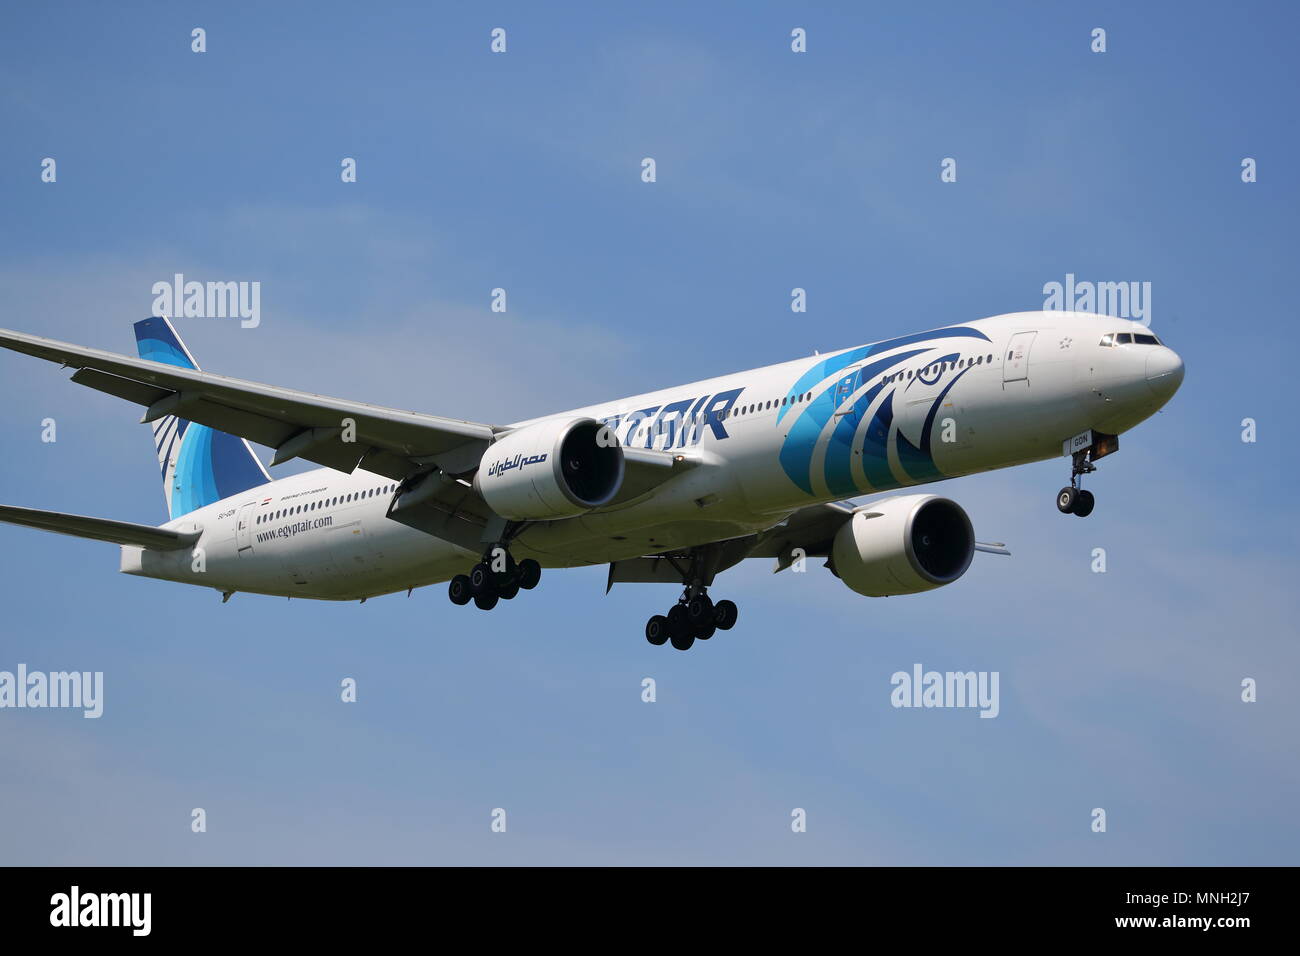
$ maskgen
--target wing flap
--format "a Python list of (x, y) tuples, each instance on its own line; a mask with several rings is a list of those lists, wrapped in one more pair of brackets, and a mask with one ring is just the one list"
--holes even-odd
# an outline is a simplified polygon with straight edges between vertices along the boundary
[(74, 382), (141, 405), (151, 405), (160, 400), (170, 393), (164, 389), (86, 368), (81, 368), (70, 378)]
[(141, 524), (48, 511), (0, 505), (0, 521), (62, 534), (155, 550), (175, 550), (189, 547), (200, 535), (199, 531), (182, 532)]

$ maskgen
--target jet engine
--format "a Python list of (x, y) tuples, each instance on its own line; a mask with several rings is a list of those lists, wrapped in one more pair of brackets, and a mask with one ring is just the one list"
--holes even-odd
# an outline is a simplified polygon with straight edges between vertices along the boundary
[(592, 418), (541, 421), (513, 431), (491, 445), (483, 455), (473, 485), (493, 511), (510, 520), (542, 520), (576, 516), (610, 502), (621, 488), (625, 467), (623, 452), (613, 432)]
[(863, 595), (877, 597), (922, 592), (951, 583), (966, 573), (976, 548), (972, 525), (965, 511), (953, 501), (936, 495), (920, 494), (888, 498), (858, 508), (836, 533), (831, 552), (831, 568), (849, 588)]

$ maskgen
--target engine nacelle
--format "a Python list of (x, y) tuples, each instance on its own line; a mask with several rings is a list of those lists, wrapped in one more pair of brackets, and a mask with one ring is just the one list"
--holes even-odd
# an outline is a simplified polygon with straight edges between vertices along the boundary
[(625, 467), (623, 452), (612, 432), (592, 418), (542, 421), (513, 431), (490, 446), (483, 456), (474, 479), (475, 488), (494, 512), (510, 520), (538, 520), (572, 517), (609, 503), (621, 488)]
[(876, 597), (922, 592), (954, 582), (966, 572), (973, 558), (975, 541), (972, 525), (965, 511), (953, 501), (936, 495), (920, 494), (889, 498), (858, 508), (836, 534), (832, 549), (832, 569), (850, 589), (864, 595)]

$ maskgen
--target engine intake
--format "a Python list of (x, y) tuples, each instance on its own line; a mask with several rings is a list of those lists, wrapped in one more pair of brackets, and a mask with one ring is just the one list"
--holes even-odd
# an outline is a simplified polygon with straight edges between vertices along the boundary
[(974, 530), (965, 511), (952, 500), (933, 495), (910, 495), (885, 499), (859, 508), (837, 532), (832, 546), (831, 567), (850, 589), (874, 597), (923, 592), (948, 584), (960, 578), (970, 566), (975, 550)]
[(623, 452), (612, 432), (592, 418), (536, 422), (507, 434), (486, 450), (474, 479), (474, 486), (494, 512), (510, 520), (537, 520), (572, 517), (609, 503), (621, 488), (625, 467)]

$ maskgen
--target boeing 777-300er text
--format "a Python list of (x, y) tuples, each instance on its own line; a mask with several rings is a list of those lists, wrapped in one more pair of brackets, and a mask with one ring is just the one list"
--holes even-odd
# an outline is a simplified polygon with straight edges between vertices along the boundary
[[(902, 595), (949, 585), (964, 574), (977, 550), (1006, 554), (1003, 545), (977, 543), (967, 513), (953, 500), (927, 493), (902, 493), (855, 505), (844, 500), (1060, 456), (1070, 464), (1070, 484), (1056, 496), (1059, 511), (1086, 517), (1095, 502), (1080, 480), (1118, 446), (1118, 436), (1157, 412), (1178, 389), (1184, 374), (1180, 357), (1140, 323), (1080, 312), (1022, 312), (978, 320), (506, 425), (484, 424), (330, 398), (203, 372), (165, 317), (135, 323), (139, 359), (0, 329), (0, 345), (75, 369), (72, 381), (144, 406), (142, 421), (152, 427), (170, 518), (161, 527), (0, 505), (2, 521), (119, 544), (121, 572), (217, 589), (225, 600), (237, 592), (352, 601), (449, 580), (450, 600), (487, 610), (538, 584), (542, 569), (608, 564), (608, 582), (670, 582), (684, 589), (669, 613), (649, 618), (645, 637), (683, 650), (736, 623), (736, 604), (707, 595), (717, 575), (750, 556), (774, 559), (777, 572), (805, 557), (817, 557), (854, 592), (870, 596)], [(272, 481), (248, 442), (273, 448), (272, 467), (297, 457), (325, 467)]]

